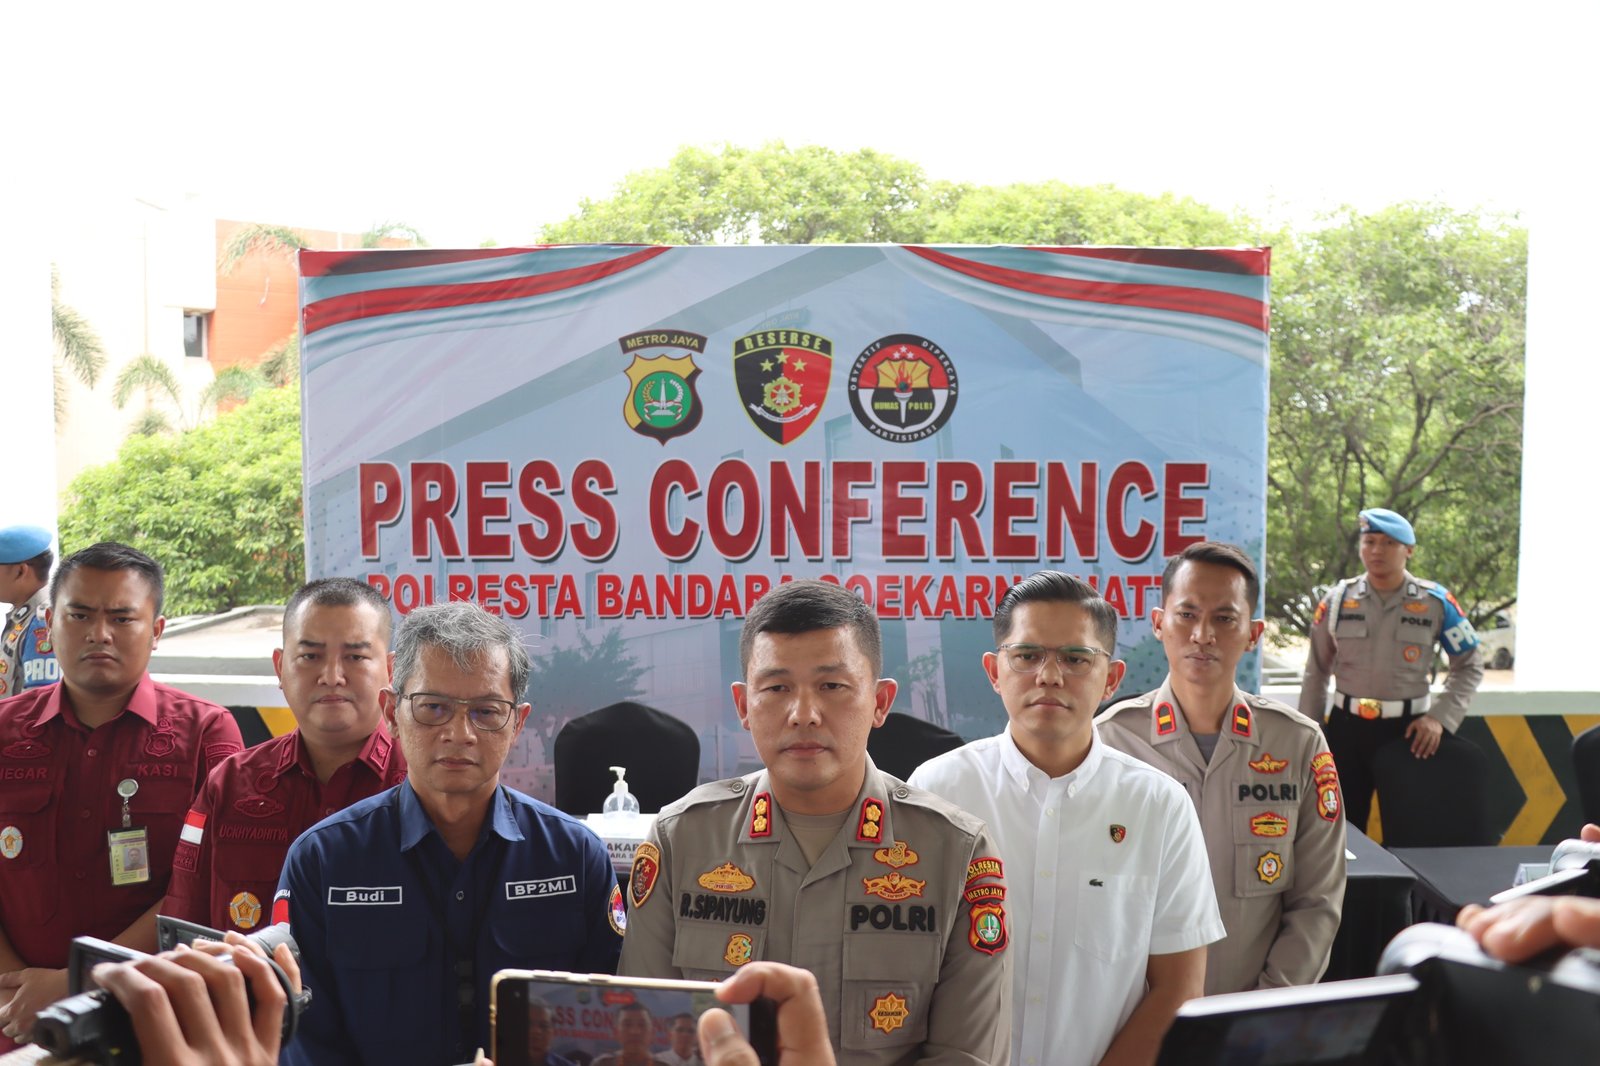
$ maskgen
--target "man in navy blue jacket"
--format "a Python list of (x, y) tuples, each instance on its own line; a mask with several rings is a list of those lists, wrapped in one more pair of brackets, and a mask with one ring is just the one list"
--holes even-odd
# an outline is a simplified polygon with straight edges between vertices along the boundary
[(408, 781), (356, 804), (310, 828), (290, 849), (274, 905), (274, 921), (288, 921), (301, 950), (304, 979), (316, 997), (282, 1058), (289, 1063), (447, 1064), (471, 1061), (475, 1047), (488, 1047), (489, 980), (503, 967), (612, 973), (620, 950), (621, 897), (604, 845), (578, 821), (499, 784), (499, 770), (531, 707), (522, 700), (530, 664), (515, 630), (475, 605), (458, 602), (416, 609), (408, 615), (395, 638), (392, 689), (382, 697), (384, 720), (408, 759)]

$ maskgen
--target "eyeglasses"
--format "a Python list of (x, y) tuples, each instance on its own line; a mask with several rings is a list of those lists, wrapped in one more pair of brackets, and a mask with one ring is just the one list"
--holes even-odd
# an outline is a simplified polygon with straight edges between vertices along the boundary
[(1007, 643), (996, 649), (1004, 654), (1007, 662), (1013, 671), (1020, 674), (1033, 674), (1040, 670), (1049, 655), (1053, 653), (1058, 664), (1065, 674), (1073, 676), (1084, 676), (1092, 670), (1097, 655), (1104, 655), (1109, 659), (1110, 653), (1098, 648), (1083, 646), (1067, 646), (1051, 649), (1039, 645), (1026, 643)]
[(433, 693), (418, 692), (399, 696), (399, 699), (408, 703), (412, 717), (420, 726), (437, 727), (447, 724), (454, 718), (456, 706), (464, 707), (470, 724), (478, 731), (493, 732), (501, 730), (509, 722), (516, 705), (509, 701), (491, 698), (460, 699)]

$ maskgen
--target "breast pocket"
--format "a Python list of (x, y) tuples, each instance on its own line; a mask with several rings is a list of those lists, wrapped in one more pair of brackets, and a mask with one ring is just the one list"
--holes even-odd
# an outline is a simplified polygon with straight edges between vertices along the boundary
[(846, 933), (843, 944), (843, 976), (840, 1004), (841, 1043), (845, 1051), (863, 1051), (920, 1044), (927, 1039), (929, 1001), (937, 981), (942, 960), (941, 939), (934, 933)]
[(26, 921), (43, 923), (55, 915), (59, 902), (51, 788), (47, 785), (13, 785), (0, 787), (0, 877), (26, 877), (27, 890), (23, 891), (8, 889), (7, 913)]
[[(134, 827), (146, 827), (149, 837), (150, 853), (159, 864), (162, 878), (169, 871), (185, 818), (194, 798), (195, 789), (189, 780), (139, 780), (139, 790), (129, 802), (130, 821)], [(120, 800), (113, 794), (112, 800), (120, 810)], [(120, 825), (120, 817), (111, 824)]]
[(1235, 812), (1234, 845), (1235, 864), (1234, 895), (1240, 899), (1280, 894), (1292, 887), (1295, 874), (1293, 843), (1299, 817), (1298, 807), (1278, 807)]
[(1080, 873), (1081, 880), (1077, 888), (1078, 911), (1073, 943), (1103, 960), (1112, 961), (1137, 951), (1146, 952), (1153, 925), (1155, 898), (1155, 885), (1153, 877), (1138, 875), (1091, 875)]
[(673, 949), (672, 964), (688, 979), (720, 981), (748, 961), (763, 958), (765, 932), (763, 928), (714, 922), (680, 921), (677, 927)]
[[(506, 904), (505, 919), (494, 921), (491, 930), (492, 939), (506, 966), (528, 969), (572, 970), (583, 955), (588, 926), (575, 894), (562, 897), (518, 898)], [(496, 890), (504, 892), (505, 888), (497, 885)]]
[(424, 969), (434, 925), (421, 908), (392, 905), (328, 905), (324, 912), (329, 959), (336, 968), (338, 1004), (324, 1003), (323, 1009), (337, 1008), (344, 1018), (368, 1020), (351, 1027), (358, 1033), (365, 1062), (412, 1062), (418, 1052), (413, 1038), (407, 1036), (407, 1025), (388, 1025), (374, 1020), (391, 1017), (397, 1004), (427, 1003), (443, 994), (440, 973)]
[(269, 922), (267, 911), (270, 907), (280, 875), (288, 845), (279, 847), (256, 845), (225, 845), (220, 843), (215, 845), (215, 875), (211, 885), (212, 901), (211, 906), (212, 918), (217, 919), (219, 909), (228, 916), (228, 924), (221, 927), (250, 931)]

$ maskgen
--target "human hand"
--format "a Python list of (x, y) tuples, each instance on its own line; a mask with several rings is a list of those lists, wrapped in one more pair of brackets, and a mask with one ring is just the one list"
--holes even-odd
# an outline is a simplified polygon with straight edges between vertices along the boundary
[[(209, 947), (193, 950), (181, 947), (173, 951), (127, 963), (96, 965), (92, 978), (121, 1002), (128, 1012), (143, 1060), (178, 1066), (273, 1066), (277, 1060), (287, 997), (275, 973), (257, 953), (247, 950), (234, 951), (230, 964)], [(256, 1002), (252, 1013), (246, 990), (247, 986)]]
[[(211, 940), (197, 940), (190, 946), (215, 955), (227, 956), (236, 948), (244, 948), (263, 958), (267, 957), (265, 950), (259, 942), (250, 939), (235, 930), (225, 932), (222, 946)], [(286, 943), (278, 943), (270, 957), (278, 963), (290, 980), (291, 986), (297, 996), (303, 991), (300, 971), (294, 954)]]
[(32, 1030), (37, 1010), (68, 996), (67, 970), (29, 967), (0, 975), (0, 997), (9, 993), (9, 998), (0, 1009), (0, 1033), (19, 1042), (25, 1042)]
[(1442, 724), (1430, 715), (1423, 715), (1413, 718), (1405, 731), (1405, 737), (1410, 740), (1410, 750), (1415, 758), (1424, 759), (1432, 757), (1439, 748), (1444, 730)]
[(1587, 842), (1600, 843), (1600, 826), (1593, 823), (1588, 823), (1583, 826), (1580, 832), (1580, 838)]
[[(763, 996), (777, 1003), (779, 1066), (835, 1066), (834, 1053), (828, 1036), (827, 1023), (815, 977), (808, 971), (776, 962), (749, 962), (719, 985), (716, 995), (723, 1003), (746, 1003)], [(758, 1058), (753, 1048), (739, 1032), (731, 1016), (717, 1007), (704, 1011), (699, 1020), (699, 1041), (706, 1066), (757, 1066)]]
[(1457, 925), (1472, 935), (1492, 957), (1519, 963), (1554, 947), (1600, 947), (1600, 900), (1567, 896), (1560, 897), (1528, 896), (1488, 908), (1473, 904), (1463, 908), (1457, 918)]

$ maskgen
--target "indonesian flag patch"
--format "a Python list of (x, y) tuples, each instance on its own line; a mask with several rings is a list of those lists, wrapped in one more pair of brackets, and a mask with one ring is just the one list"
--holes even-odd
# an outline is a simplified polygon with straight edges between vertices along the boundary
[(198, 846), (202, 843), (207, 815), (192, 809), (186, 814), (180, 836), (180, 841)]

